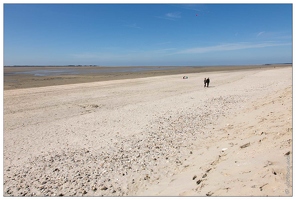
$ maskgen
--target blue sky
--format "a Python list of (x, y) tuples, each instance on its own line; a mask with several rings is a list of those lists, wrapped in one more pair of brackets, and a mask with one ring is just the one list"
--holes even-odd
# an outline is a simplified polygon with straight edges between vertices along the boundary
[(280, 63), (292, 62), (292, 4), (189, 4), (171, 3), (169, 4), (4, 4), (4, 20), (3, 25), (4, 41), (4, 65), (70, 65), (131, 66), (188, 66), (221, 65), (234, 65)]

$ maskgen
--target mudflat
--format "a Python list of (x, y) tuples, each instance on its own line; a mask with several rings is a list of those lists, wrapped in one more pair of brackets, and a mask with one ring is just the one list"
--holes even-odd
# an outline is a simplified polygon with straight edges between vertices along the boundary
[(148, 67), (112, 67), (76, 66), (54, 66), (28, 67), (24, 66), (14, 67), (4, 67), (4, 90), (10, 89), (25, 88), (40, 87), (56, 85), (61, 85), (79, 83), (95, 82), (102, 81), (113, 80), (128, 79), (149, 77), (179, 74), (198, 73), (204, 72), (219, 71), (240, 70), (253, 69), (268, 68), (283, 67), (288, 65), (258, 65), (254, 66), (223, 66), (201, 67)]
[[(60, 79), (48, 80), (46, 84), (42, 80), (49, 77), (39, 77), (40, 80), (33, 80), (33, 76), (21, 79), (18, 86), (5, 83), (7, 88), (3, 91), (4, 97), (3, 190), (4, 196), (292, 196), (292, 165), (293, 161), (292, 140), (292, 66), (271, 66), (234, 70), (215, 70), (178, 72), (149, 72), (134, 74), (127, 73), (125, 78), (112, 74), (113, 79), (102, 80), (95, 74), (91, 80), (83, 76), (76, 76), (68, 82), (55, 82)], [(211, 79), (209, 87), (204, 87), (203, 80), (206, 76)]]

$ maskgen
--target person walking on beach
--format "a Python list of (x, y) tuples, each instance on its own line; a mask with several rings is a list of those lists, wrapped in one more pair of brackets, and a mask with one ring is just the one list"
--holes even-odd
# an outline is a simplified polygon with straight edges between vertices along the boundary
[(207, 81), (206, 77), (205, 79), (204, 77), (204, 87), (206, 87)]
[(209, 85), (210, 81), (209, 76), (206, 80), (207, 87), (209, 87)]

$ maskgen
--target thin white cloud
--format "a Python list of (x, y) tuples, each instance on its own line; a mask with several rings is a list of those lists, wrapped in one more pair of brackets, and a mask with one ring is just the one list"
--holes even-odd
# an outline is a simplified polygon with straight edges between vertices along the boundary
[(169, 12), (171, 13), (167, 13), (163, 16), (157, 16), (157, 18), (159, 18), (169, 20), (176, 20), (180, 18), (181, 18), (181, 12)]
[(189, 12), (194, 11), (197, 13), (195, 14), (201, 15), (199, 14), (203, 15), (209, 13), (207, 6), (208, 5), (202, 4), (179, 4), (181, 5), (177, 5), (177, 7), (188, 10)]
[(280, 31), (274, 32), (266, 31), (262, 31), (258, 33), (257, 32), (256, 37), (258, 37), (262, 38), (264, 36), (265, 39), (274, 40), (290, 39), (288, 40), (292, 39), (292, 33), (290, 32)]
[(120, 21), (122, 24), (122, 26), (130, 28), (138, 29), (142, 29), (141, 28), (138, 24), (131, 21), (124, 20), (120, 20)]
[(70, 56), (74, 59), (72, 60), (77, 60), (81, 61), (85, 60), (93, 62), (94, 61), (100, 61), (104, 62), (118, 60), (123, 61), (132, 60), (136, 58), (141, 58), (146, 59), (150, 58), (156, 59), (163, 56), (170, 56), (178, 54), (197, 54), (224, 51), (229, 51), (247, 49), (253, 49), (270, 47), (291, 45), (291, 43), (278, 43), (270, 41), (269, 42), (257, 43), (249, 43), (245, 42), (237, 43), (231, 43), (212, 46), (201, 47), (191, 48), (180, 50), (173, 48), (164, 48), (148, 50), (141, 50), (143, 51), (127, 49), (124, 53), (122, 52), (115, 53), (115, 52), (110, 53), (106, 52), (87, 52), (75, 54)]
[(169, 18), (181, 18), (181, 13), (179, 12), (173, 12), (171, 13), (167, 13), (165, 16)]
[(266, 32), (263, 31), (261, 33), (260, 31), (257, 35), (257, 37), (258, 37)]
[(218, 45), (214, 46), (200, 47), (185, 49), (177, 52), (174, 54), (194, 54), (211, 52), (220, 51), (228, 51), (246, 49), (250, 49), (270, 47), (278, 46), (282, 46), (291, 45), (291, 43), (278, 43), (272, 42), (256, 43), (245, 43), (241, 42), (243, 43), (234, 43)]

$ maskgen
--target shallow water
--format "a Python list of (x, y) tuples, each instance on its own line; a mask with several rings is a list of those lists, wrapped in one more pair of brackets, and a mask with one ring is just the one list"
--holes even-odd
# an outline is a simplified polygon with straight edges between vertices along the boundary
[(176, 69), (176, 67), (168, 67), (163, 67), (117, 67), (101, 68), (93, 69), (89, 69), (81, 67), (82, 68), (65, 68), (57, 69), (56, 67), (51, 69), (43, 69), (40, 67), (42, 69), (35, 70), (37, 69), (33, 69), (28, 71), (21, 71), (21, 67), (19, 72), (12, 72), (8, 74), (10, 75), (25, 74), (29, 75), (40, 76), (48, 76), (69, 75), (78, 75), (89, 74), (108, 73), (129, 72), (141, 72), (148, 71), (163, 70), (167, 70)]

